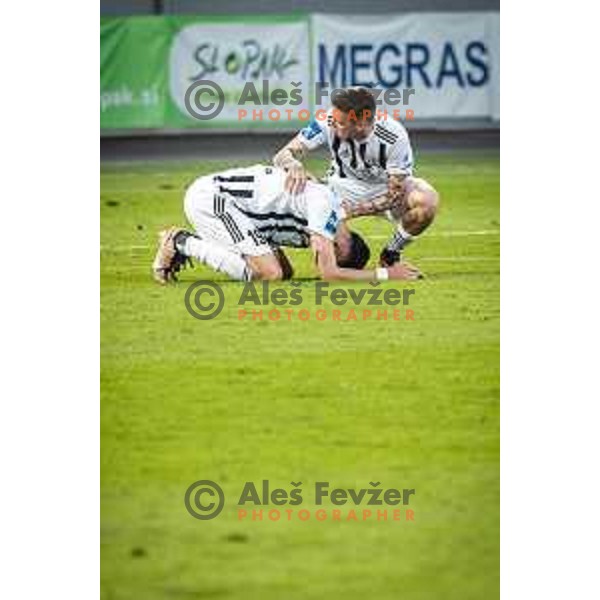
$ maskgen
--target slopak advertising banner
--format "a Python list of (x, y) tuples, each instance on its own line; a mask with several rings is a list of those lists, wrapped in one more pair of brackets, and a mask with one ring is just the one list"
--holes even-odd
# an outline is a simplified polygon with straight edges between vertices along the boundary
[[(401, 91), (402, 100), (393, 99), (388, 103), (381, 93), (381, 110), (396, 111), (402, 120), (411, 116), (405, 112), (412, 109), (415, 119), (446, 118), (499, 118), (499, 13), (420, 13), (401, 16), (369, 16), (313, 15), (312, 22), (314, 71), (316, 81), (327, 82), (331, 88), (362, 85), (384, 90), (393, 88)], [(325, 107), (326, 101), (317, 104)]]
[(382, 91), (377, 106), (399, 120), (482, 118), (499, 119), (499, 15), (495, 13), (423, 13), (394, 16), (293, 15), (260, 17), (200, 17), (180, 16), (109, 18), (101, 19), (101, 129), (178, 129), (189, 128), (234, 129), (296, 128), (320, 107), (328, 106), (333, 88), (364, 84)]
[(200, 127), (205, 128), (281, 126), (275, 116), (298, 124), (309, 108), (308, 95), (310, 59), (309, 50), (308, 19), (301, 16), (271, 17), (134, 17), (102, 20), (101, 29), (101, 128), (177, 128)]

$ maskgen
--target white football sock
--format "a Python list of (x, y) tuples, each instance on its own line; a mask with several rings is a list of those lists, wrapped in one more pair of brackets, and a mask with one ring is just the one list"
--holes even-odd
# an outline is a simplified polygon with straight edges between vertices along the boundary
[(212, 268), (217, 271), (226, 273), (232, 278), (237, 280), (248, 281), (251, 277), (251, 272), (247, 265), (245, 260), (237, 253), (216, 242), (204, 240), (192, 235), (185, 240), (185, 245), (184, 254), (192, 257)]
[(413, 240), (414, 236), (411, 234), (405, 231), (401, 224), (397, 223), (396, 231), (394, 235), (387, 245), (387, 249), (391, 251), (400, 251)]

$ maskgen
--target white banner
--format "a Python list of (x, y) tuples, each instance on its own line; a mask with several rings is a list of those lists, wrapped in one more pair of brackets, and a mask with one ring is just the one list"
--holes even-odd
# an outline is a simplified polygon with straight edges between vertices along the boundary
[[(377, 108), (386, 110), (401, 121), (443, 118), (491, 118), (499, 121), (499, 13), (423, 13), (394, 16), (386, 15), (376, 16), (312, 15), (314, 81), (328, 83), (330, 90), (353, 85), (363, 85), (384, 90), (394, 89), (405, 90), (414, 89), (414, 93), (403, 92), (401, 101), (390, 96), (390, 102), (384, 102), (384, 92), (380, 97), (383, 104)], [(324, 107), (330, 103), (324, 99), (317, 106)]]
[[(259, 22), (233, 18), (226, 22), (213, 22), (207, 20), (185, 26), (175, 37), (170, 50), (169, 85), (171, 96), (180, 113), (193, 122), (192, 112), (201, 117), (203, 109), (218, 104), (220, 89), (224, 97), (224, 106), (216, 111), (217, 115), (202, 123), (213, 127), (219, 124), (262, 127), (270, 125), (286, 125), (289, 120), (296, 121), (298, 113), (304, 108), (307, 113), (311, 103), (304, 93), (310, 81), (308, 21), (303, 18), (290, 18), (292, 23), (266, 17)], [(186, 104), (186, 94), (192, 83), (199, 80), (209, 80), (219, 87), (204, 86), (205, 98), (189, 96)], [(281, 114), (278, 120), (274, 117), (275, 113)]]

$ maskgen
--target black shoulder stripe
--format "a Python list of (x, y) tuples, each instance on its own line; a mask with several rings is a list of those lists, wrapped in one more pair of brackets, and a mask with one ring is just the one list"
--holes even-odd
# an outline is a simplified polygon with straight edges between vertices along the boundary
[(394, 144), (397, 140), (399, 138), (395, 138), (387, 135), (380, 132), (375, 132), (375, 136), (379, 139), (390, 144)]
[(393, 145), (395, 142), (396, 141), (381, 135), (375, 134), (375, 135), (379, 140), (384, 142), (389, 145)]
[(383, 134), (396, 138), (399, 136), (395, 133), (391, 131), (385, 127), (380, 123), (376, 123), (375, 126), (375, 130), (380, 132)]
[(391, 139), (380, 135), (376, 135), (376, 138), (381, 141), (384, 142), (389, 145), (394, 145), (396, 141), (396, 140)]
[(374, 132), (377, 137), (391, 144), (395, 143), (399, 137), (397, 135), (385, 129), (376, 124)]

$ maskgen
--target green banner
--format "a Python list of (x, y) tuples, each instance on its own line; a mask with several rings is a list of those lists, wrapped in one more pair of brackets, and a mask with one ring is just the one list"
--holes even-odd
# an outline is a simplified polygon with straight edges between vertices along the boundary
[[(196, 128), (212, 129), (241, 128), (298, 127), (309, 109), (310, 55), (307, 17), (302, 15), (288, 15), (279, 17), (194, 17), (184, 16), (105, 18), (101, 20), (101, 129)], [(285, 102), (273, 97), (269, 85), (274, 89), (285, 90), (287, 95)], [(197, 84), (206, 80), (212, 89)], [(250, 96), (246, 87), (249, 83), (252, 87)]]

